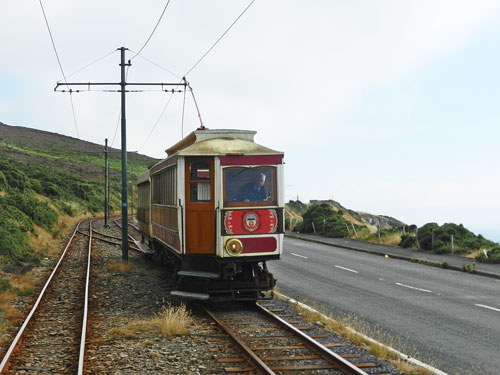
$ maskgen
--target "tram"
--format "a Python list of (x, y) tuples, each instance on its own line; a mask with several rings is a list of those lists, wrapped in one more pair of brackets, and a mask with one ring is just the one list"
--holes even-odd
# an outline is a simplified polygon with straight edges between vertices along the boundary
[(265, 297), (265, 292), (273, 289), (276, 281), (267, 268), (267, 261), (279, 259), (283, 249), (284, 223), (284, 153), (270, 149), (254, 142), (255, 131), (219, 129), (211, 130), (205, 128), (196, 130), (166, 150), (168, 157), (152, 166), (149, 170), (138, 178), (138, 200), (137, 219), (142, 235), (142, 241), (154, 251), (156, 257), (172, 270), (177, 282), (177, 289), (170, 294), (184, 298), (219, 301), (224, 300), (254, 300)]

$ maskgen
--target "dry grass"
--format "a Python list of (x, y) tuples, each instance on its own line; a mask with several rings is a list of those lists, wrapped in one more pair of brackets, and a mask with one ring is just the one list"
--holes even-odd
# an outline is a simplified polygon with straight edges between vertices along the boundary
[(147, 331), (151, 329), (149, 322), (144, 320), (135, 321), (127, 324), (125, 326), (112, 328), (109, 332), (110, 336), (114, 339), (123, 338), (135, 338), (139, 332)]
[(15, 307), (11, 305), (12, 301), (17, 297), (14, 293), (7, 291), (0, 293), (0, 310), (3, 314), (3, 320), (7, 323), (11, 323), (16, 321), (20, 319), (22, 315)]
[(180, 306), (164, 306), (160, 312), (155, 315), (151, 320), (139, 320), (131, 322), (121, 327), (116, 327), (108, 331), (112, 339), (124, 338), (136, 338), (140, 332), (150, 332), (159, 331), (161, 335), (169, 338), (176, 335), (189, 334), (189, 329), (188, 328), (191, 322), (191, 313), (187, 310), (185, 305), (181, 304)]
[(479, 250), (473, 251), (465, 255), (466, 259), (467, 258), (475, 259), (477, 255), (478, 256), (481, 252), (482, 254), (482, 250), (481, 249), (477, 249)]
[(152, 324), (157, 327), (164, 336), (170, 337), (176, 335), (180, 335), (189, 333), (188, 327), (191, 321), (191, 313), (187, 310), (185, 305), (181, 304), (180, 306), (173, 306), (163, 307), (163, 308), (152, 321)]
[(398, 246), (401, 241), (401, 234), (399, 233), (394, 233), (394, 234), (382, 236), (380, 241), (379, 243), (387, 245)]
[[(293, 308), (305, 320), (311, 323), (321, 322), (325, 328), (338, 334), (348, 341), (355, 345), (363, 348), (371, 354), (394, 365), (400, 372), (410, 375), (433, 375), (432, 371), (413, 364), (409, 363), (392, 351), (388, 346), (402, 346), (402, 343), (397, 339), (386, 334), (383, 330), (364, 321), (353, 315), (348, 315), (341, 318), (335, 318), (331, 316), (327, 316), (318, 311), (314, 311), (303, 308), (296, 303)], [(386, 343), (388, 344), (378, 344), (375, 340)], [(279, 293), (275, 293), (275, 297), (280, 298)], [(281, 297), (282, 301), (287, 299)], [(415, 357), (415, 353), (410, 356)]]
[(29, 273), (21, 274), (15, 274), (11, 276), (9, 282), (13, 287), (18, 289), (21, 291), (32, 290), (37, 286), (38, 282), (34, 280), (34, 278), (32, 272), (27, 272)]
[(118, 271), (122, 273), (128, 273), (132, 272), (132, 265), (130, 261), (126, 264), (121, 262), (122, 261), (115, 261), (106, 265), (106, 269), (109, 271)]

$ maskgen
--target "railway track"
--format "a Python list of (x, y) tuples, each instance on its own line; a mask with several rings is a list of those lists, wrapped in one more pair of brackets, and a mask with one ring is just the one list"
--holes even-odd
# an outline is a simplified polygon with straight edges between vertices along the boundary
[[(75, 373), (82, 374), (85, 354), (85, 344), (87, 325), (90, 261), (90, 257), (92, 246), (92, 224), (90, 220), (78, 223), (59, 260), (48, 278), (32, 308), (11, 344), (0, 364), (0, 373), (5, 375), (22, 373), (26, 374), (69, 373)], [(87, 235), (82, 235), (83, 231), (88, 231)]]
[(312, 327), (302, 321), (286, 321), (291, 318), (279, 310), (273, 309), (272, 305), (262, 303), (248, 309), (242, 310), (206, 311), (218, 326), (230, 336), (237, 349), (231, 350), (226, 347), (221, 351), (225, 354), (218, 357), (218, 361), (226, 365), (225, 371), (229, 374), (251, 373), (264, 374), (335, 374), (368, 375), (363, 369), (370, 369), (371, 374), (378, 365), (374, 363), (363, 362), (359, 355), (355, 354), (340, 355), (335, 353), (333, 349), (343, 344), (320, 344), (321, 335), (309, 336), (303, 333)]

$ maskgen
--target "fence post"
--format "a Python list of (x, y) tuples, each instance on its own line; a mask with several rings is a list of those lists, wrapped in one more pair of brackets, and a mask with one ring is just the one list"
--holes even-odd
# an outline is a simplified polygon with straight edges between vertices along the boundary
[(351, 221), (351, 225), (356, 238), (357, 238), (357, 232), (352, 222)]

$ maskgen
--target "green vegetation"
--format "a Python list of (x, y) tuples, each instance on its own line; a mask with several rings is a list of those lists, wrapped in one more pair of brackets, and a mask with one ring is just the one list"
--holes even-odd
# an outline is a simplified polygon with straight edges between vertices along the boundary
[(476, 260), (480, 262), (489, 263), (500, 263), (500, 245), (494, 245), (494, 246), (487, 250), (485, 248), (485, 250), (487, 254), (486, 256), (482, 250), (476, 257)]
[(446, 223), (441, 226), (435, 223), (428, 223), (418, 229), (418, 240), (421, 249), (438, 253), (451, 253), (451, 238), (453, 235), (453, 241), (454, 253), (460, 254), (472, 252), (483, 248), (488, 249), (492, 248), (495, 244), (491, 241), (487, 240), (481, 235), (476, 235), (467, 229), (461, 224)]
[(404, 248), (416, 248), (417, 246), (417, 239), (415, 235), (410, 233), (406, 233), (401, 236), (401, 240), (399, 244), (399, 246), (403, 247)]
[[(461, 224), (448, 223), (441, 225), (434, 223), (428, 223), (419, 228), (415, 225), (407, 225), (393, 218), (354, 212), (343, 207), (337, 202), (330, 200), (328, 201), (313, 201), (309, 204), (305, 204), (299, 201), (290, 201), (286, 206), (287, 219), (286, 224), (288, 230), (291, 216), (296, 224), (292, 230), (305, 233), (315, 233), (327, 237), (351, 237), (356, 236), (357, 239), (366, 241), (410, 248), (417, 248), (442, 254), (451, 253), (451, 238), (453, 235), (453, 253), (458, 254), (474, 255), (477, 262), (500, 263), (500, 245), (486, 239), (481, 235), (476, 235), (467, 229)], [(376, 226), (378, 222), (385, 222), (386, 228), (380, 231), (380, 238)], [(465, 271), (474, 273), (474, 267), (470, 266)], [(446, 269), (449, 265), (445, 263), (436, 265)], [(351, 231), (352, 225), (356, 230), (356, 234)]]
[[(104, 159), (102, 146), (55, 134), (26, 128), (8, 126), (0, 123), (0, 214), (2, 218), (0, 222), (0, 264), (12, 264), (17, 265), (37, 263), (43, 255), (30, 248), (30, 238), (37, 238), (43, 230), (56, 238), (60, 236), (57, 227), (60, 217), (102, 212), (104, 203)], [(120, 208), (121, 156), (112, 149), (109, 155), (110, 167), (110, 204), (112, 210)], [(130, 154), (128, 160), (130, 168), (134, 171), (133, 178), (147, 170), (155, 160), (138, 154)], [(4, 287), (0, 279), (0, 288)]]
[(321, 203), (319, 204), (312, 204), (303, 215), (303, 221), (295, 227), (296, 231), (307, 233), (311, 233), (315, 232), (326, 237), (335, 237), (337, 238), (350, 236), (347, 228), (347, 224), (350, 224), (340, 213), (333, 210), (329, 204), (325, 203)]

